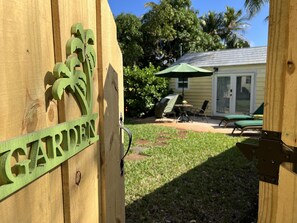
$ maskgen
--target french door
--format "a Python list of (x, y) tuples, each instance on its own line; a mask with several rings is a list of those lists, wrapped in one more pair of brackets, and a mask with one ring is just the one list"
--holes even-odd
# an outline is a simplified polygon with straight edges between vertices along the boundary
[(215, 100), (214, 101), (215, 115), (238, 114), (247, 113), (251, 113), (252, 109), (254, 94), (254, 73), (249, 73), (247, 74), (219, 74), (214, 76), (215, 85), (214, 83), (215, 90), (214, 93)]

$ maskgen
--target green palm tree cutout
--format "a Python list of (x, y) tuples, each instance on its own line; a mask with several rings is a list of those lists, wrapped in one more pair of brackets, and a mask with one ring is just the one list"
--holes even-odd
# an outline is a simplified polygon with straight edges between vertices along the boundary
[[(94, 35), (92, 30), (88, 29), (84, 31), (82, 24), (78, 23), (71, 27), (71, 33), (74, 35), (67, 42), (66, 46), (66, 50), (67, 58), (65, 63), (57, 63), (54, 68), (53, 74), (57, 80), (53, 83), (52, 91), (53, 97), (57, 100), (61, 100), (63, 94), (65, 90), (71, 93), (75, 96), (78, 101), (81, 111), (83, 115), (88, 115), (92, 113), (93, 95), (93, 78), (94, 70), (96, 62), (96, 55), (93, 47), (94, 43)], [(82, 65), (82, 69), (77, 69)]]

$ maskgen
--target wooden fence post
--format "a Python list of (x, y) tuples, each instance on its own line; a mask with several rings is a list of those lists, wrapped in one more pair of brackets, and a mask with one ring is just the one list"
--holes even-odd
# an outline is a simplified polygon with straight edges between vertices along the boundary
[[(267, 61), (265, 99), (264, 118), (263, 130), (273, 131), (282, 133), (282, 140), (287, 146), (297, 146), (297, 116), (296, 112), (297, 104), (296, 96), (297, 82), (297, 72), (295, 68), (297, 54), (295, 50), (297, 45), (297, 38), (296, 34), (297, 26), (297, 0), (285, 0), (281, 1), (275, 0), (270, 0), (269, 30), (268, 53)], [(296, 178), (295, 174), (291, 172), (292, 168), (292, 164), (282, 164), (280, 168), (279, 179), (279, 185), (268, 184), (260, 181), (259, 194), (259, 205), (258, 222), (297, 222), (294, 206), (296, 206), (296, 199), (287, 199), (297, 192)]]

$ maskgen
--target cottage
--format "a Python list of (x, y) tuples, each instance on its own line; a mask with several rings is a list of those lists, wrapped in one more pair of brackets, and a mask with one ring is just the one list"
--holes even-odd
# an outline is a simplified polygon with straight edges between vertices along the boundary
[(256, 47), (237, 49), (232, 49), (208, 52), (196, 53), (190, 53), (186, 54), (179, 59), (176, 63), (187, 63), (199, 67), (214, 71), (214, 74), (210, 77), (189, 78), (185, 80), (173, 78), (170, 81), (170, 88), (177, 93), (181, 93), (183, 84), (185, 88), (185, 99), (197, 108), (201, 106), (204, 100), (210, 100), (209, 106), (207, 111), (207, 115), (218, 116), (223, 116), (227, 114), (240, 113), (249, 113), (254, 111), (264, 100), (265, 77), (266, 69), (266, 64), (267, 46)]

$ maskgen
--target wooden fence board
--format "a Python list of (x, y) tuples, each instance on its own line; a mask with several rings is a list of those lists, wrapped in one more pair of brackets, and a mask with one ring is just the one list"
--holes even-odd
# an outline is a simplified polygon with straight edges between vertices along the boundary
[(40, 178), (23, 189), (14, 194), (0, 203), (1, 222), (10, 223), (20, 222), (25, 223), (35, 223), (39, 222), (43, 223), (54, 222), (60, 223), (64, 222), (63, 215), (62, 183), (60, 179), (61, 177), (61, 168), (59, 167), (54, 170), (48, 174)]
[[(296, 29), (296, 0), (291, 1), (287, 0), (282, 1), (272, 0), (270, 3), (269, 28), (269, 36), (266, 81), (264, 119), (264, 124), (263, 129), (273, 131), (282, 132), (282, 139), (287, 145), (296, 146), (296, 107), (297, 103), (295, 98), (297, 79), (292, 75), (295, 71), (294, 63), (295, 59), (295, 54), (293, 50), (297, 42), (295, 31)], [(259, 217), (258, 222), (294, 222), (295, 217), (292, 211), (295, 209), (294, 204), (288, 197), (292, 197), (295, 193), (296, 188), (295, 179), (295, 175), (291, 172), (292, 165), (283, 164), (280, 169), (278, 186), (260, 182), (259, 201)]]
[(286, 62), (287, 63), (283, 65), (283, 69), (286, 71), (283, 73), (284, 87), (285, 85), (284, 92), (283, 121), (282, 132), (282, 139), (285, 144), (292, 146), (297, 147), (297, 114), (296, 116), (297, 106), (296, 90), (297, 88), (297, 72), (296, 68), (297, 62), (297, 53), (295, 49), (297, 48), (297, 32), (296, 34), (297, 26), (297, 1), (289, 1), (288, 5), (289, 9), (287, 20), (288, 31), (287, 34), (288, 41)]
[[(284, 99), (283, 95), (284, 89), (284, 80), (282, 74), (286, 73), (286, 68), (283, 66), (286, 64), (287, 48), (288, 43), (286, 34), (288, 31), (288, 12), (289, 8), (287, 0), (281, 2), (276, 0), (272, 0), (270, 3), (269, 28), (268, 51), (266, 75), (265, 103), (264, 110), (264, 124), (263, 129), (267, 130), (280, 132), (282, 128), (283, 108)], [(259, 199), (258, 222), (275, 222), (278, 202), (278, 187), (264, 182), (260, 181), (259, 192)]]
[[(98, 179), (98, 166), (99, 156), (97, 143), (95, 143), (74, 157), (62, 164), (64, 201), (65, 219), (65, 223), (80, 222), (99, 222)], [(63, 62), (66, 58), (66, 51), (65, 49), (66, 43), (71, 36), (70, 29), (73, 24), (78, 23), (82, 23), (85, 29), (92, 29), (96, 34), (96, 2), (93, 0), (55, 1), (55, 10), (60, 10), (54, 14), (59, 15), (55, 24), (59, 26), (55, 35), (57, 35), (56, 39), (62, 41), (56, 45), (61, 47), (61, 55)], [(71, 120), (81, 116), (81, 113), (76, 101), (72, 95), (65, 94), (64, 99), (59, 105), (59, 121), (62, 122)], [(98, 90), (97, 71), (94, 74), (94, 84), (93, 89), (95, 89), (93, 98), (97, 99)], [(99, 111), (98, 103), (94, 103), (93, 109), (95, 113)], [(78, 175), (81, 175), (81, 180), (79, 184), (76, 182)], [(60, 51), (57, 47), (56, 50)], [(96, 45), (94, 47), (96, 50)]]
[[(58, 119), (56, 102), (52, 102), (47, 90), (51, 80), (51, 74), (54, 64), (54, 60), (51, 13), (51, 6), (50, 1), (42, 1), (34, 0), (29, 2), (25, 1), (3, 1), (0, 6), (0, 13), (2, 17), (0, 29), (0, 46), (1, 50), (0, 59), (0, 70), (2, 78), (0, 84), (0, 114), (1, 124), (6, 127), (0, 129), (0, 141), (52, 126), (57, 124)], [(57, 168), (1, 202), (0, 207), (1, 222), (9, 223), (22, 222), (27, 223), (38, 222), (42, 223), (53, 222), (63, 222), (63, 212), (61, 172), (61, 168)]]
[(80, 117), (81, 113), (76, 101), (71, 94), (65, 93), (61, 101), (53, 100), (50, 87), (54, 81), (52, 73), (55, 63), (66, 61), (66, 42), (71, 36), (70, 30), (72, 25), (79, 22), (83, 24), (84, 28), (93, 30), (97, 40), (94, 47), (97, 52), (97, 65), (94, 75), (93, 110), (100, 115), (96, 124), (100, 132), (99, 142), (94, 144), (14, 194), (0, 202), (0, 208), (1, 222), (10, 223), (18, 222), (33, 223), (64, 222), (68, 223), (87, 222), (124, 222), (124, 179), (120, 174), (121, 141), (119, 127), (119, 116), (123, 109), (123, 81), (121, 53), (117, 42), (115, 25), (113, 17), (106, 0), (44, 0), (33, 0), (29, 2), (18, 1), (4, 1), (0, 6), (0, 14), (5, 16), (0, 27), (0, 70), (3, 75), (0, 84), (0, 116), (2, 123), (5, 127), (0, 129), (0, 141), (38, 130)]
[[(122, 153), (120, 146), (121, 142), (119, 131), (119, 123), (120, 113), (123, 112), (123, 77), (121, 53), (117, 42), (115, 22), (112, 14), (106, 0), (97, 0), (97, 10), (98, 14), (97, 19), (97, 23), (98, 51), (99, 53), (98, 57), (99, 77), (99, 101), (100, 105), (99, 110), (99, 116), (100, 136), (102, 140), (100, 140), (101, 163), (100, 172), (102, 182), (101, 187), (101, 202), (102, 212), (101, 218), (102, 222), (124, 222), (125, 215), (124, 210), (124, 177), (120, 177), (120, 157)], [(120, 106), (115, 106), (117, 104)]]
[(297, 222), (297, 214), (296, 210), (297, 206), (296, 202), (297, 198), (296, 187), (297, 189), (297, 179), (296, 174), (292, 172), (287, 170), (285, 167), (281, 166), (280, 169), (279, 187), (278, 190), (278, 208), (277, 212), (276, 221), (282, 223), (282, 222), (291, 223)]
[[(297, 58), (297, 54), (294, 49), (297, 47), (297, 37), (296, 33), (297, 23), (297, 5), (297, 0), (292, 0), (284, 2), (288, 8), (286, 17), (280, 17), (280, 19), (287, 21), (288, 30), (285, 34), (287, 38), (286, 59), (285, 63), (283, 65), (284, 72), (282, 74), (284, 90), (283, 94), (284, 98), (282, 128), (281, 130), (282, 134), (282, 140), (287, 146), (296, 147), (297, 145), (297, 114), (296, 116), (297, 102), (296, 98), (297, 80), (296, 76), (297, 74), (296, 68)], [(279, 178), (278, 198), (277, 221), (275, 222), (296, 222), (297, 218), (296, 212), (297, 210), (296, 197), (295, 195), (297, 191), (296, 176), (293, 172), (293, 164), (283, 164), (280, 169)]]

